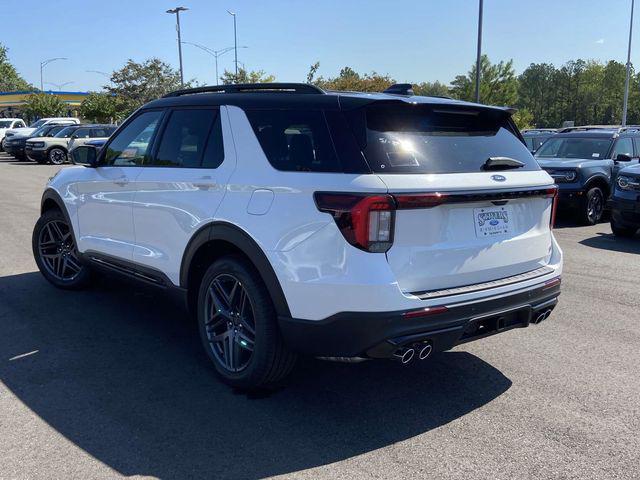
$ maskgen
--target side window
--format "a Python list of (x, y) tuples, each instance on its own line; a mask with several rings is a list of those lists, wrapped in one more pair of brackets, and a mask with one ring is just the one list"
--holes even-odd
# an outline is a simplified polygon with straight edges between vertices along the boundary
[(24, 122), (20, 121), (16, 121), (18, 122), (15, 122), (13, 128), (24, 128), (25, 126)]
[[(150, 163), (150, 165), (189, 168), (200, 167), (203, 163), (203, 157), (206, 150), (208, 157), (215, 157), (215, 151), (212, 152), (208, 145), (212, 130), (219, 116), (217, 109), (182, 109), (173, 111), (164, 129), (155, 158)], [(207, 168), (215, 168), (211, 160), (207, 159)]]
[(92, 128), (89, 133), (91, 138), (104, 138), (108, 137), (112, 134), (114, 130), (113, 128), (105, 127), (101, 127), (97, 128)]
[(89, 138), (89, 134), (90, 130), (89, 128), (79, 128), (73, 133), (72, 137), (75, 138)]
[(628, 155), (633, 158), (634, 152), (632, 139), (629, 136), (624, 138), (619, 138), (615, 145), (613, 150), (612, 157), (614, 159), (620, 154), (624, 154)]
[(305, 172), (343, 172), (342, 168), (337, 158), (322, 111), (288, 110), (247, 110), (246, 114), (264, 152), (272, 166), (279, 170)]
[(113, 139), (107, 146), (103, 164), (117, 166), (135, 166), (142, 165), (148, 157), (150, 145), (157, 128), (160, 119), (162, 115), (162, 111), (148, 111), (140, 114), (135, 118), (122, 130)]

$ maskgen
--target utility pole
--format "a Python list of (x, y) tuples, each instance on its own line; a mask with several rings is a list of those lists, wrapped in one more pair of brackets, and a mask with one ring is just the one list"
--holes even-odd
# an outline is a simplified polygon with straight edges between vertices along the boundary
[(483, 0), (479, 0), (478, 28), (477, 49), (476, 69), (475, 88), (475, 102), (478, 103), (480, 102), (480, 72), (481, 68), (482, 36), (483, 10)]
[(228, 10), (227, 11), (231, 16), (232, 14), (234, 25), (234, 39), (235, 61), (235, 72), (236, 82), (237, 84), (238, 74), (238, 64), (237, 49), (238, 51), (237, 42), (237, 38), (236, 17), (236, 13)]
[(634, 4), (634, 0), (631, 0), (631, 13), (629, 30), (628, 51), (627, 55), (626, 74), (624, 96), (623, 107), (622, 122), (622, 126), (626, 126), (627, 120), (628, 101), (629, 91), (630, 72), (631, 64), (630, 57), (631, 53), (632, 31), (633, 24)]
[(181, 86), (185, 85), (184, 84), (183, 66), (182, 55), (181, 29), (180, 26), (180, 12), (189, 10), (185, 7), (178, 7), (166, 11), (167, 14), (176, 14), (176, 25), (178, 46), (179, 60), (180, 78)]

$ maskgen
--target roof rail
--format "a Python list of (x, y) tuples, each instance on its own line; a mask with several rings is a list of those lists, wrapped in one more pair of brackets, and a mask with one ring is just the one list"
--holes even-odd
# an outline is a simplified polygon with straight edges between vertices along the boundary
[(615, 125), (586, 125), (582, 126), (565, 127), (558, 130), (558, 133), (565, 133), (575, 131), (603, 130), (618, 130), (622, 127)]
[(174, 97), (193, 94), (208, 93), (254, 93), (258, 92), (277, 93), (322, 94), (326, 93), (320, 88), (310, 84), (300, 83), (252, 83), (250, 84), (234, 84), (215, 86), (206, 86), (180, 90), (169, 93), (163, 96), (163, 98)]

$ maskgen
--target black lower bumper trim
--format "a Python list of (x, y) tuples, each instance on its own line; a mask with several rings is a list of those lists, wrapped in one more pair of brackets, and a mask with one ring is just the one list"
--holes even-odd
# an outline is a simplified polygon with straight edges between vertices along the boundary
[(290, 348), (305, 354), (328, 357), (352, 357), (389, 358), (399, 346), (426, 341), (431, 343), (434, 351), (445, 351), (459, 344), (468, 342), (516, 328), (522, 328), (537, 320), (543, 312), (548, 314), (555, 307), (560, 291), (559, 283), (552, 286), (541, 284), (533, 288), (517, 291), (509, 295), (489, 298), (485, 300), (455, 304), (446, 304), (448, 311), (424, 317), (404, 318), (404, 311), (388, 312), (342, 312), (322, 320), (313, 321), (279, 317), (279, 323), (285, 341)]

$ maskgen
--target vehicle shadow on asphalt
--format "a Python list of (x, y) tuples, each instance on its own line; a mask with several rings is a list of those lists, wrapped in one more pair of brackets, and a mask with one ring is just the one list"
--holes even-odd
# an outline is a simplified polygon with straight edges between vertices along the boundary
[(99, 281), (99, 285), (83, 292), (59, 291), (48, 285), (38, 272), (0, 277), (0, 380), (32, 411), (75, 444), (100, 461), (124, 475), (149, 475), (161, 478), (256, 478), (293, 472), (339, 461), (393, 444), (444, 425), (492, 401), (511, 387), (511, 381), (495, 368), (470, 353), (446, 352), (409, 368), (383, 361), (346, 365), (304, 358), (285, 387), (261, 398), (238, 393), (218, 382), (200, 348), (196, 328), (180, 309), (155, 290), (144, 290), (110, 277)]
[(640, 234), (637, 233), (633, 238), (616, 237), (616, 235), (598, 232), (597, 235), (583, 240), (578, 243), (589, 247), (625, 253), (629, 253), (640, 254)]

